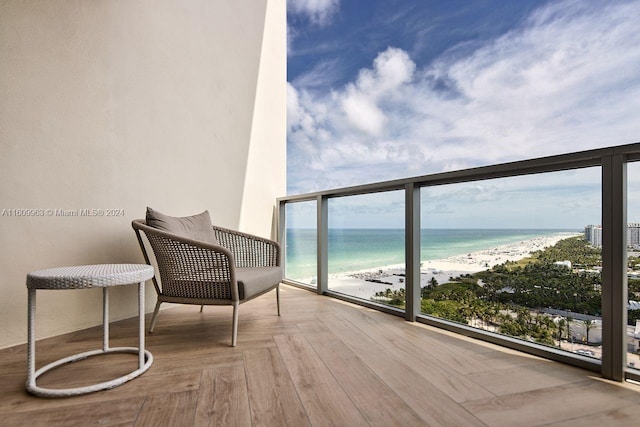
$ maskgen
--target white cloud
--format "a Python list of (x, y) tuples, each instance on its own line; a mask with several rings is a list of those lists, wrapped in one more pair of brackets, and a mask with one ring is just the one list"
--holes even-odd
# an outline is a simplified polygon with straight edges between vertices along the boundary
[(346, 115), (347, 121), (355, 128), (374, 136), (379, 136), (382, 132), (387, 120), (383, 112), (377, 106), (371, 98), (355, 91), (353, 91), (342, 100), (342, 107)]
[(446, 54), (432, 63), (419, 68), (405, 51), (391, 47), (378, 54), (370, 68), (362, 69), (352, 82), (336, 90), (321, 93), (293, 84), (289, 86), (290, 102), (288, 136), (290, 194), (424, 174), (625, 143), (636, 142), (640, 133), (640, 34), (635, 17), (640, 16), (640, 1), (602, 2), (569, 1), (551, 3), (535, 12), (522, 26), (464, 56)]
[(287, 0), (288, 12), (306, 15), (312, 23), (321, 26), (327, 25), (333, 16), (339, 9), (339, 0)]
[(378, 55), (374, 61), (373, 69), (365, 69), (361, 70), (355, 83), (348, 84), (343, 92), (336, 95), (339, 99), (346, 118), (346, 122), (353, 128), (362, 131), (371, 136), (379, 137), (383, 135), (383, 130), (388, 126), (388, 119), (379, 104), (383, 104), (387, 99), (397, 97), (402, 86), (411, 80), (415, 69), (415, 65), (406, 52), (396, 48), (389, 48)]
[(402, 84), (410, 81), (415, 70), (415, 65), (407, 53), (400, 49), (394, 48), (389, 48), (378, 55), (374, 61), (374, 68), (375, 78), (378, 88), (383, 91), (392, 90), (398, 87)]

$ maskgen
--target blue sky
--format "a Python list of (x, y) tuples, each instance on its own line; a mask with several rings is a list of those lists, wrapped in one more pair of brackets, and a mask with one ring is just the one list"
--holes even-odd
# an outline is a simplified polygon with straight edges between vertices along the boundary
[[(390, 46), (405, 50), (418, 65), (426, 65), (452, 48), (468, 52), (488, 41), (492, 40), (518, 25), (535, 7), (546, 3), (541, 0), (502, 1), (497, 8), (494, 0), (456, 0), (422, 1), (392, 0), (382, 1), (371, 0), (361, 1), (355, 0), (329, 1), (312, 1), (290, 1), (288, 20), (290, 40), (288, 64), (288, 80), (298, 87), (318, 89), (338, 88), (350, 82), (361, 69), (369, 67), (376, 56)], [(309, 5), (317, 5), (315, 10), (326, 10), (321, 19)]]
[[(519, 0), (288, 0), (288, 194), (294, 194), (366, 183), (640, 141), (640, 34), (637, 23), (640, 16), (640, 0), (565, 0), (543, 1)], [(538, 222), (564, 228), (566, 221), (543, 220), (544, 211), (557, 209), (557, 195), (548, 198), (535, 188), (557, 188), (557, 175), (528, 182), (527, 191), (537, 193)], [(584, 209), (585, 176), (569, 174), (561, 178), (567, 212)], [(479, 190), (479, 183), (468, 187), (486, 194), (513, 194), (514, 180), (498, 182)], [(599, 222), (599, 210), (590, 201), (591, 210), (573, 221)], [(441, 212), (453, 212), (454, 200), (442, 195), (439, 199)], [(594, 182), (592, 192), (599, 193), (599, 182)], [(380, 201), (389, 209), (397, 203)]]

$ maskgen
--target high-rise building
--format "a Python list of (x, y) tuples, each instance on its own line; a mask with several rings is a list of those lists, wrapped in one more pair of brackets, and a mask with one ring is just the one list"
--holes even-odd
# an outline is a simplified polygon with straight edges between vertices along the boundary
[[(585, 228), (585, 240), (589, 242), (593, 246), (598, 248), (602, 248), (602, 226), (598, 225), (587, 225)], [(630, 247), (640, 247), (640, 223), (631, 223), (627, 225), (627, 245)]]
[(589, 242), (593, 246), (598, 248), (602, 248), (602, 226), (598, 225), (587, 225), (585, 228), (585, 240)]
[(630, 247), (640, 247), (640, 223), (630, 223), (627, 227), (627, 245)]

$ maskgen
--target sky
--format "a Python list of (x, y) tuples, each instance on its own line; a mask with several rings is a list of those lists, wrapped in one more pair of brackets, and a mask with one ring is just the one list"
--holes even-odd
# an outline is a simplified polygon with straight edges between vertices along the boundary
[[(290, 195), (590, 149), (640, 141), (640, 32), (638, 28), (640, 0), (421, 0), (288, 0), (287, 190)], [(514, 194), (536, 194), (536, 198), (517, 199), (523, 209), (539, 211), (534, 223), (556, 228), (600, 222), (598, 170), (543, 176), (529, 181), (513, 179), (449, 187), (437, 197), (425, 194), (422, 210), (433, 214), (426, 219), (441, 227), (455, 222), (452, 213), (465, 209), (464, 201), (453, 194), (467, 194), (466, 205), (480, 197), (493, 201), (493, 205), (512, 199)], [(459, 217), (467, 224), (518, 226), (517, 212), (510, 219), (489, 214), (489, 204), (485, 220)], [(377, 217), (399, 205), (394, 196), (378, 199)], [(630, 221), (640, 211), (630, 202)], [(640, 196), (630, 177), (629, 193)], [(374, 214), (370, 222), (360, 219), (360, 224), (374, 225)], [(559, 214), (559, 203), (567, 208)]]

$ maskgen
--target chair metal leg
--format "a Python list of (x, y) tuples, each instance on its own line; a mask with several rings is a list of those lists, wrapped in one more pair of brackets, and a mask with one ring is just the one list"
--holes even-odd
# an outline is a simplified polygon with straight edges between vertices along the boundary
[(162, 302), (159, 300), (158, 300), (155, 307), (151, 322), (149, 329), (149, 333), (153, 333), (155, 326), (156, 321), (159, 313), (159, 309)]
[(232, 332), (232, 346), (235, 347), (237, 342), (238, 319), (238, 313), (239, 303), (234, 301), (233, 306), (233, 311)]
[(204, 305), (201, 305), (200, 308), (200, 313), (204, 312), (203, 311), (203, 309)]
[(280, 316), (280, 304), (279, 287), (279, 283), (276, 287), (276, 292), (277, 310), (277, 315)]

